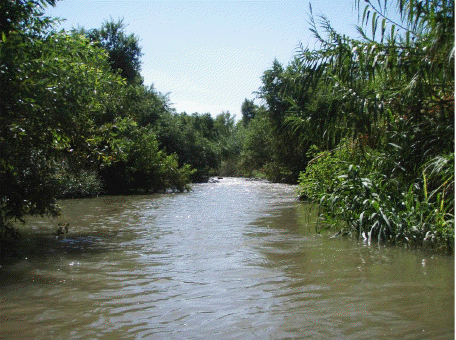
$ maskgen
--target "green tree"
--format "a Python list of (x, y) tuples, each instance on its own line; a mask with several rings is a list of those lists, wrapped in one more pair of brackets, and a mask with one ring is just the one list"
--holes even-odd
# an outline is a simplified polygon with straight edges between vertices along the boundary
[[(59, 185), (55, 178), (55, 169), (63, 163), (77, 165), (81, 168), (109, 161), (121, 148), (116, 137), (116, 132), (130, 127), (131, 123), (127, 118), (119, 117), (102, 125), (95, 124), (95, 120), (107, 113), (109, 108), (116, 105), (124, 83), (121, 78), (112, 73), (105, 54), (102, 50), (93, 46), (85, 37), (43, 31), (40, 21), (40, 16), (36, 16), (24, 21), (23, 27), (18, 26), (0, 45), (0, 222), (1, 233), (8, 230), (8, 223), (15, 219), (20, 219), (29, 214), (55, 214), (59, 211), (54, 201), (58, 193)], [(30, 22), (38, 24), (30, 28)]]
[[(55, 6), (57, 0), (45, 0), (35, 1), (23, 0), (9, 1), (5, 0), (5, 1), (0, 2), (0, 38), (4, 43), (11, 32), (23, 31), (24, 27), (28, 27), (30, 28), (34, 27), (39, 30), (42, 26), (47, 25), (52, 21), (47, 18), (43, 18), (42, 15), (44, 10), (47, 5)], [(39, 16), (39, 20), (34, 20), (38, 18)]]
[(126, 134), (128, 142), (124, 153), (125, 157), (106, 166), (101, 171), (101, 175), (107, 192), (113, 194), (122, 194), (141, 191), (146, 192), (155, 192), (170, 189), (182, 191), (190, 189), (188, 185), (190, 181), (190, 176), (196, 171), (191, 169), (189, 165), (185, 165), (179, 167), (177, 155), (168, 155), (163, 150), (159, 150), (157, 140), (154, 134), (147, 128), (130, 129)]
[[(319, 50), (303, 49), (299, 56), (303, 71), (293, 79), (298, 89), (318, 95), (323, 87), (330, 104), (337, 109), (332, 110), (332, 120), (318, 120), (306, 106), (292, 98), (289, 120), (295, 128), (305, 131), (318, 130), (319, 126), (330, 132), (342, 126), (346, 136), (351, 136), (354, 149), (361, 157), (351, 165), (341, 177), (343, 181), (330, 192), (323, 188), (321, 200), (335, 216), (344, 219), (354, 232), (376, 238), (412, 244), (422, 244), (441, 239), (448, 249), (454, 234), (454, 195), (449, 188), (454, 186), (454, 166), (450, 160), (454, 158), (454, 1), (379, 1), (375, 3), (367, 0), (361, 15), (360, 39), (354, 39), (338, 34), (323, 16), (319, 22), (328, 36), (324, 38), (320, 35), (315, 20), (311, 18), (312, 30), (320, 43)], [(401, 22), (389, 20), (387, 13), (392, 8), (398, 11)], [(305, 187), (307, 179), (305, 174), (300, 181)], [(365, 166), (361, 163), (369, 159), (372, 166)], [(361, 10), (361, 2), (357, 0), (357, 6)]]
[(217, 133), (216, 144), (219, 154), (220, 162), (218, 170), (219, 175), (224, 176), (240, 176), (239, 167), (239, 163), (243, 142), (243, 131), (244, 127), (242, 123), (235, 124), (235, 117), (228, 112), (222, 112), (221, 114), (217, 115), (214, 121), (214, 128)]
[(261, 79), (262, 83), (258, 93), (259, 97), (265, 101), (271, 117), (279, 130), (282, 126), (285, 115), (291, 104), (281, 95), (284, 88), (284, 67), (275, 59), (271, 69), (265, 71)]
[[(295, 77), (295, 83), (299, 84), (301, 90), (311, 90), (323, 82), (327, 88), (331, 88), (339, 109), (334, 111), (338, 121), (346, 121), (347, 129), (351, 129), (355, 137), (359, 134), (371, 135), (375, 129), (380, 128), (398, 117), (407, 117), (417, 122), (422, 121), (425, 116), (432, 117), (436, 124), (447, 124), (453, 117), (454, 64), (450, 61), (454, 59), (453, 49), (454, 43), (454, 10), (453, 1), (405, 1), (401, 0), (393, 2), (403, 21), (401, 25), (387, 18), (388, 1), (379, 2), (378, 9), (368, 0), (363, 13), (361, 25), (369, 25), (372, 38), (360, 26), (358, 30), (362, 39), (358, 40), (338, 34), (325, 17), (321, 17), (320, 24), (327, 33), (326, 39), (320, 35), (316, 22), (311, 17), (312, 29), (320, 44), (319, 50), (303, 49), (299, 56), (305, 71), (299, 77)], [(315, 120), (303, 119), (301, 124), (314, 124)], [(293, 107), (300, 109), (300, 104), (295, 101)], [(328, 126), (328, 130), (335, 127)]]
[(272, 136), (269, 147), (272, 152), (269, 163), (265, 169), (270, 180), (283, 182), (296, 183), (300, 171), (304, 170), (308, 159), (307, 155), (307, 150), (311, 144), (307, 137), (289, 128), (287, 120), (291, 109), (294, 104), (290, 98), (300, 98), (303, 94), (300, 92), (294, 93), (290, 92), (290, 84), (294, 83), (293, 79), (296, 73), (295, 68), (296, 64), (292, 64), (285, 68), (275, 59), (271, 69), (265, 71), (262, 80), (263, 83), (258, 92), (259, 97), (265, 101), (266, 105), (266, 111), (271, 129)]
[(130, 91), (125, 98), (127, 102), (126, 102), (124, 107), (131, 111), (131, 114), (137, 118), (138, 126), (143, 127), (154, 126), (155, 123), (165, 115), (171, 114), (171, 108), (167, 96), (160, 93), (152, 86), (132, 86)]
[(214, 121), (214, 129), (216, 132), (217, 139), (220, 139), (222, 137), (227, 137), (231, 136), (235, 128), (235, 117), (231, 115), (229, 111), (227, 111), (217, 115)]
[(178, 155), (180, 165), (189, 164), (193, 168), (197, 170), (192, 176), (192, 182), (204, 182), (208, 180), (211, 175), (214, 175), (220, 163), (220, 155), (216, 141), (217, 134), (214, 128), (214, 119), (208, 114), (201, 115), (197, 113), (190, 115), (185, 113), (175, 114), (169, 113), (165, 115), (155, 124), (154, 129), (160, 144), (160, 148), (165, 150), (169, 153), (174, 153)]
[(273, 127), (266, 111), (264, 110), (258, 113), (250, 122), (248, 127), (244, 129), (243, 147), (241, 155), (241, 160), (240, 167), (244, 175), (249, 176), (253, 176), (255, 171), (264, 171), (264, 167), (265, 165), (274, 161), (275, 157), (273, 149), (274, 142)]
[(242, 120), (245, 125), (247, 125), (255, 116), (256, 111), (257, 107), (254, 103), (254, 101), (252, 100), (245, 99), (241, 106)]
[(139, 45), (139, 38), (133, 34), (128, 34), (124, 31), (126, 27), (123, 20), (113, 21), (105, 21), (100, 29), (92, 29), (88, 31), (83, 30), (91, 41), (95, 41), (104, 49), (108, 52), (109, 57), (109, 61), (113, 70), (116, 71), (120, 70), (120, 73), (122, 77), (130, 82), (141, 82), (140, 77), (140, 73), (141, 63), (140, 59), (142, 55), (141, 49)]

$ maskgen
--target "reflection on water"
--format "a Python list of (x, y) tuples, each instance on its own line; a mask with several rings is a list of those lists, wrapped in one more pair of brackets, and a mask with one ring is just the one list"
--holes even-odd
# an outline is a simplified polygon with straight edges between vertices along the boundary
[(453, 257), (429, 256), (421, 252), (365, 245), (352, 240), (334, 239), (316, 234), (312, 207), (295, 200), (294, 187), (235, 179), (222, 179), (220, 183), (195, 185), (193, 193), (102, 198), (62, 201), (64, 212), (60, 220), (70, 222), (70, 234), (56, 238), (51, 234), (58, 222), (47, 219), (30, 219), (27, 225), (28, 233), (19, 241), (18, 248), (7, 253), (0, 273), (1, 333), (5, 338), (160, 339), (297, 339), (301, 338), (332, 339), (400, 338), (405, 339), (446, 339), (454, 337), (454, 276)]

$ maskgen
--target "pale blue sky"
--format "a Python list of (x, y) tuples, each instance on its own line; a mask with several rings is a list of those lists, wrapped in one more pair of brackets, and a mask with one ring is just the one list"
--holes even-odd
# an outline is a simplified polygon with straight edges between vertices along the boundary
[[(60, 27), (65, 28), (81, 26), (87, 29), (99, 28), (105, 20), (123, 18), (127, 28), (127, 33), (133, 33), (139, 37), (143, 53), (141, 73), (147, 85), (153, 84), (158, 91), (169, 94), (170, 100), (177, 112), (208, 112), (215, 116), (223, 111), (228, 111), (240, 118), (240, 109), (244, 98), (255, 99), (255, 93), (261, 85), (261, 77), (264, 71), (271, 67), (275, 57), (285, 65), (291, 60), (300, 42), (311, 47), (315, 43), (308, 26), (309, 1), (196, 1), (98, 0), (65, 0), (57, 3), (57, 7), (46, 9), (46, 15), (67, 19)], [(339, 32), (355, 36), (358, 14), (354, 7), (355, 0), (312, 0), (313, 14), (324, 14)]]

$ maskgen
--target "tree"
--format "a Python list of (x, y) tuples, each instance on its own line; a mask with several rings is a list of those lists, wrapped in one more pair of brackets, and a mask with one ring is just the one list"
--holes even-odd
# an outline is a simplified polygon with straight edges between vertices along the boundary
[[(320, 191), (320, 201), (336, 218), (345, 220), (353, 232), (391, 241), (422, 245), (430, 240), (442, 240), (450, 250), (454, 234), (454, 188), (454, 137), (454, 0), (420, 0), (374, 1), (366, 0), (359, 27), (360, 39), (354, 39), (337, 33), (326, 18), (321, 17), (320, 24), (328, 36), (324, 38), (320, 35), (315, 20), (311, 17), (312, 30), (321, 45), (315, 50), (303, 49), (298, 56), (303, 71), (293, 77), (294, 88), (317, 95), (324, 89), (332, 110), (332, 119), (319, 120), (308, 107), (291, 96), (292, 107), (288, 112), (293, 128), (305, 131), (318, 131), (319, 126), (332, 133), (341, 128), (352, 140), (339, 145), (338, 149), (349, 148), (351, 156), (338, 152), (324, 154), (326, 161), (316, 167), (323, 167), (336, 160), (350, 165), (334, 182), (339, 184)], [(389, 19), (387, 12), (393, 8), (401, 16), (398, 22)], [(362, 1), (355, 2), (360, 10)], [(301, 183), (306, 184), (306, 174)]]
[(260, 88), (258, 93), (259, 97), (265, 100), (268, 110), (271, 114), (271, 118), (275, 121), (277, 128), (281, 128), (286, 112), (290, 106), (290, 105), (285, 97), (281, 96), (284, 86), (283, 82), (284, 78), (284, 67), (275, 59), (271, 69), (265, 71), (261, 79), (263, 84)]
[(131, 86), (130, 90), (125, 98), (128, 102), (124, 107), (131, 111), (131, 114), (137, 118), (138, 126), (143, 127), (153, 126), (156, 122), (171, 111), (168, 98), (164, 95), (158, 92), (152, 85), (148, 87), (149, 86)]
[(216, 132), (218, 140), (221, 136), (225, 137), (230, 137), (232, 134), (234, 130), (235, 126), (235, 117), (231, 115), (229, 111), (227, 111), (217, 115), (214, 121), (214, 128)]
[(208, 180), (210, 176), (214, 174), (220, 163), (220, 152), (217, 143), (217, 132), (214, 125), (214, 120), (210, 114), (200, 114), (196, 113), (189, 115), (184, 112), (180, 114), (173, 114), (169, 113), (158, 120), (154, 127), (154, 131), (157, 135), (160, 144), (160, 148), (165, 150), (169, 153), (174, 153), (178, 155), (180, 165), (189, 164), (193, 168), (197, 170), (192, 176), (192, 182), (204, 182)]
[[(13, 32), (22, 31), (25, 26), (33, 27), (32, 22), (41, 15), (44, 9), (48, 5), (55, 6), (57, 0), (50, 0), (30, 1), (24, 0), (8, 1), (4, 1), (0, 2), (0, 40), (4, 42), (12, 31)], [(34, 27), (38, 24), (42, 26), (50, 23), (50, 19), (41, 17), (38, 21), (34, 22)]]
[(247, 128), (245, 128), (243, 142), (243, 147), (241, 155), (241, 168), (245, 175), (252, 176), (254, 170), (262, 170), (265, 165), (272, 162), (276, 159), (273, 148), (275, 144), (274, 142), (273, 127), (266, 111), (260, 111), (250, 122)]
[(93, 29), (86, 32), (83, 29), (82, 32), (85, 32), (91, 41), (95, 41), (104, 49), (108, 52), (109, 61), (113, 70), (116, 71), (120, 70), (121, 76), (129, 82), (131, 83), (135, 81), (140, 82), (140, 71), (141, 63), (140, 59), (142, 55), (138, 37), (133, 34), (126, 34), (125, 29), (126, 27), (123, 20), (113, 21), (105, 21), (100, 29)]
[[(388, 1), (378, 2), (378, 9), (368, 0), (362, 16), (362, 25), (372, 27), (371, 38), (361, 27), (357, 27), (362, 39), (357, 40), (337, 33), (325, 17), (321, 17), (320, 24), (327, 33), (327, 38), (321, 37), (315, 19), (311, 16), (312, 31), (320, 44), (320, 48), (316, 50), (303, 49), (298, 56), (305, 72), (293, 79), (301, 91), (312, 91), (319, 85), (323, 84), (333, 92), (332, 98), (337, 101), (338, 110), (333, 111), (339, 122), (345, 121), (355, 137), (359, 134), (371, 134), (375, 128), (388, 123), (391, 119), (391, 112), (396, 117), (407, 116), (412, 119), (423, 120), (423, 112), (434, 113), (433, 118), (440, 120), (452, 119), (453, 113), (454, 65), (450, 60), (454, 60), (454, 1), (409, 1), (399, 0), (394, 2), (404, 23), (399, 24), (387, 18)], [(297, 101), (293, 100), (293, 111), (299, 113), (302, 108)], [(313, 124), (314, 120), (303, 119), (301, 124)]]
[[(294, 104), (292, 99), (296, 99), (303, 103), (308, 93), (299, 91), (293, 92), (291, 89), (294, 84), (294, 77), (300, 72), (296, 71), (297, 63), (293, 63), (285, 68), (276, 60), (274, 60), (272, 67), (264, 72), (262, 79), (262, 84), (257, 95), (266, 102), (266, 114), (271, 131), (271, 135), (269, 149), (273, 151), (269, 156), (269, 162), (265, 169), (269, 180), (296, 183), (300, 171), (304, 170), (308, 159), (306, 153), (311, 144), (309, 138), (289, 128), (287, 119)], [(260, 112), (260, 108), (256, 107), (256, 116)]]
[(182, 191), (189, 189), (190, 176), (196, 171), (191, 169), (189, 165), (184, 165), (179, 168), (177, 155), (173, 154), (169, 155), (158, 148), (158, 142), (155, 136), (150, 129), (144, 128), (135, 128), (128, 131), (126, 134), (128, 141), (125, 152), (125, 157), (114, 162), (105, 167), (101, 170), (101, 174), (106, 191), (111, 194), (122, 194), (141, 191), (148, 192), (155, 192), (170, 189)]
[(241, 106), (242, 120), (245, 126), (246, 125), (255, 117), (255, 115), (257, 107), (254, 103), (254, 101), (252, 100), (245, 99)]
[(95, 124), (96, 120), (105, 115), (117, 105), (124, 83), (120, 77), (112, 73), (104, 51), (94, 46), (85, 38), (79, 35), (70, 35), (43, 31), (39, 17), (34, 10), (30, 22), (38, 24), (32, 27), (27, 23), (16, 27), (17, 32), (11, 32), (7, 40), (0, 43), (0, 209), (0, 233), (9, 230), (8, 223), (16, 219), (22, 220), (25, 215), (58, 214), (58, 209), (55, 200), (59, 186), (54, 176), (56, 169), (62, 162), (82, 168), (108, 161), (121, 153), (121, 143), (116, 137), (117, 132), (129, 128), (132, 123), (127, 117), (117, 117), (111, 120), (104, 119), (104, 124)]

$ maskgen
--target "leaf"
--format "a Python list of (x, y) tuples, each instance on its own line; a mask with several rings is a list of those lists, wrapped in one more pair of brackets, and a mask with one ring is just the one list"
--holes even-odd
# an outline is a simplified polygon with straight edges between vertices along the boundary
[(388, 218), (386, 216), (381, 208), (380, 207), (379, 211), (381, 215), (383, 220), (386, 224), (388, 228), (388, 230), (391, 234), (392, 230), (391, 225)]
[(365, 211), (362, 211), (361, 215), (360, 213), (359, 221), (361, 228), (364, 224), (364, 217)]
[(382, 22), (381, 37), (381, 41), (383, 44), (384, 39), (384, 35), (386, 30), (386, 18), (383, 18)]
[(377, 12), (374, 12), (373, 16), (372, 17), (372, 34), (374, 40), (375, 38), (375, 36), (377, 28)]
[(402, 148), (402, 147), (394, 143), (391, 143), (391, 142), (387, 144), (399, 150), (403, 149)]

